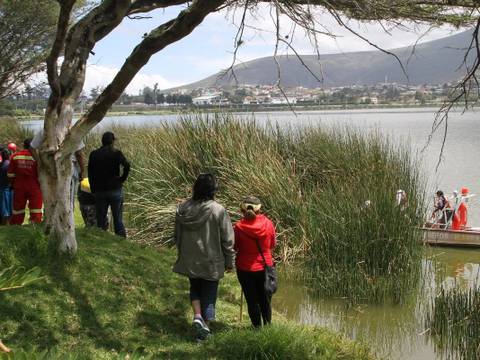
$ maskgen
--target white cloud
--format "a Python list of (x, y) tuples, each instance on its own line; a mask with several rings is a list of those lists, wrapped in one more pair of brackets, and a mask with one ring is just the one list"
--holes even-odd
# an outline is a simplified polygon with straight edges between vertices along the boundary
[[(413, 45), (418, 41), (424, 42), (451, 35), (464, 30), (446, 26), (430, 29), (426, 26), (421, 26), (410, 23), (405, 23), (400, 26), (383, 23), (383, 27), (377, 22), (361, 22), (353, 20), (343, 19), (346, 25), (372, 43), (384, 49), (391, 49)], [(325, 11), (317, 10), (314, 15), (317, 30), (336, 36), (318, 35), (319, 49), (321, 54), (345, 52), (374, 50), (374, 47), (363, 40), (338, 23), (336, 19)], [(246, 26), (243, 39), (245, 41), (240, 53), (248, 53), (248, 59), (257, 54), (265, 57), (265, 51), (270, 49), (269, 55), (273, 54), (276, 40), (276, 32), (269, 5), (262, 5), (257, 8), (255, 16), (246, 16)], [(297, 26), (285, 15), (280, 15), (280, 36), (289, 35), (287, 41), (292, 41), (292, 45), (299, 54), (310, 54), (315, 53), (315, 49), (304, 30)], [(239, 24), (242, 13), (237, 11), (232, 22)], [(285, 45), (280, 44), (280, 48), (285, 48)], [(292, 29), (295, 30), (292, 37)], [(220, 21), (219, 17), (215, 20)]]
[[(88, 93), (90, 89), (98, 86), (103, 87), (107, 86), (113, 79), (119, 70), (118, 68), (98, 65), (89, 64), (87, 68), (84, 90)], [(182, 85), (182, 83), (167, 80), (163, 76), (156, 74), (152, 74), (138, 73), (126, 88), (126, 92), (129, 94), (138, 94), (140, 90), (146, 86), (153, 87), (156, 82), (158, 84), (159, 89), (165, 89)]]

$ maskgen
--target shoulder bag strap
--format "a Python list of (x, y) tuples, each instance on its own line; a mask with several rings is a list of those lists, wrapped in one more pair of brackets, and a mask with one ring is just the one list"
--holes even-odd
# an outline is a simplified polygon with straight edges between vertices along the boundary
[(248, 237), (254, 240), (257, 246), (257, 248), (263, 260), (265, 268), (267, 266), (268, 266), (262, 250), (257, 237), (254, 237), (249, 234), (245, 233), (247, 232), (242, 231), (243, 234)]

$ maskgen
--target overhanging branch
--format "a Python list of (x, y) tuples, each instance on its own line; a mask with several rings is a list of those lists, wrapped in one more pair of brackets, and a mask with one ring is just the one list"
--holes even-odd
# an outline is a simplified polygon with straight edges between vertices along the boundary
[(96, 43), (116, 28), (127, 14), (131, 4), (131, 0), (104, 0), (102, 3), (93, 9), (83, 18), (74, 25), (70, 31), (66, 40), (65, 57), (63, 62), (59, 79), (63, 97), (69, 97), (75, 99), (81, 91), (83, 86), (87, 61), (91, 51)]
[(65, 157), (74, 150), (75, 146), (97, 123), (101, 121), (110, 107), (120, 96), (134, 77), (148, 61), (152, 55), (163, 49), (167, 46), (183, 38), (191, 33), (198, 25), (202, 23), (205, 17), (209, 14), (216, 11), (226, 0), (196, 0), (188, 8), (184, 10), (174, 19), (163, 24), (151, 32), (133, 51), (110, 84), (108, 85), (90, 108), (71, 129), (67, 135), (62, 145), (62, 152)]
[(160, 8), (165, 8), (171, 6), (184, 4), (190, 2), (187, 0), (138, 0), (133, 2), (127, 14), (130, 15), (149, 12), (155, 9)]

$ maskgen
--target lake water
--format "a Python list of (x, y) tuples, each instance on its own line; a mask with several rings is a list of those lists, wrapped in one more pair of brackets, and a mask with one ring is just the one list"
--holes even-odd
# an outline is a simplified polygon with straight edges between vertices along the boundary
[[(356, 128), (364, 132), (380, 132), (394, 142), (406, 142), (410, 144), (413, 151), (421, 158), (423, 170), (427, 181), (427, 191), (431, 196), (433, 204), (433, 194), (437, 189), (441, 189), (447, 194), (451, 194), (453, 190), (466, 186), (473, 193), (480, 193), (480, 147), (478, 143), (480, 136), (480, 128), (479, 124), (480, 112), (470, 111), (464, 114), (458, 111), (450, 112), (448, 124), (448, 133), (441, 161), (437, 169), (443, 137), (443, 127), (433, 135), (429, 144), (426, 148), (437, 108), (423, 108), (419, 109), (350, 110), (340, 111), (305, 111), (294, 113), (288, 111), (276, 112), (258, 112), (253, 115), (244, 113), (236, 114), (237, 117), (249, 119), (255, 118), (256, 123), (263, 124), (267, 122), (277, 123), (281, 126), (303, 127), (308, 126), (320, 126), (328, 128), (336, 126), (343, 127), (347, 126)], [(155, 126), (164, 122), (175, 122), (180, 115), (135, 115), (129, 116), (106, 117), (97, 127), (98, 130), (110, 127), (114, 124), (141, 126)], [(470, 202), (469, 224), (480, 226), (480, 198), (474, 197)], [(41, 126), (41, 121), (30, 121), (25, 124), (34, 128)]]
[[(342, 300), (327, 300), (317, 297), (301, 284), (283, 281), (278, 292), (274, 297), (274, 308), (288, 317), (302, 323), (325, 326), (341, 332), (349, 337), (366, 341), (381, 355), (393, 359), (422, 359), (426, 360), (442, 358), (429, 338), (423, 323), (424, 308), (422, 302), (417, 300), (428, 298), (435, 287), (435, 277), (438, 271), (446, 272), (448, 279), (467, 282), (478, 276), (480, 260), (480, 251), (471, 249), (466, 250), (444, 249), (429, 249), (423, 263), (426, 280), (429, 285), (408, 304), (400, 306), (384, 305), (373, 306), (365, 304), (348, 309)], [(385, 110), (312, 111), (294, 113), (283, 112), (255, 113), (254, 117), (258, 124), (277, 123), (282, 127), (287, 126), (297, 127), (318, 126), (330, 128), (334, 126), (347, 127), (354, 127), (363, 132), (378, 132), (394, 142), (406, 142), (410, 144), (412, 151), (420, 157), (423, 171), (427, 182), (427, 193), (432, 195), (437, 189), (441, 189), (448, 194), (464, 186), (469, 188), (471, 193), (480, 193), (480, 168), (478, 163), (480, 159), (480, 149), (478, 142), (480, 135), (479, 112), (451, 112), (448, 123), (448, 132), (441, 161), (437, 169), (443, 138), (443, 128), (433, 135), (426, 148), (437, 109), (389, 109)], [(99, 125), (97, 129), (108, 128), (113, 124), (141, 126), (154, 126), (164, 122), (176, 122), (178, 115), (158, 116), (140, 116), (108, 117)], [(469, 204), (469, 223), (474, 226), (480, 226), (480, 213), (479, 198), (474, 197)], [(34, 121), (27, 123), (34, 128), (41, 126), (41, 122)], [(241, 118), (252, 118), (252, 114), (236, 114)]]

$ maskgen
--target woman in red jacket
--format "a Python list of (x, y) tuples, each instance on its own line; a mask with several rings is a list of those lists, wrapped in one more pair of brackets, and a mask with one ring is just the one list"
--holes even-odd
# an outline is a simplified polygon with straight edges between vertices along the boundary
[(243, 199), (241, 206), (243, 216), (241, 220), (235, 224), (234, 228), (235, 236), (235, 245), (234, 247), (237, 252), (236, 261), (237, 275), (247, 302), (249, 316), (254, 327), (258, 327), (262, 326), (262, 320), (264, 325), (271, 323), (271, 295), (266, 294), (264, 287), (265, 276), (264, 271), (265, 263), (259, 251), (259, 246), (268, 266), (273, 266), (273, 260), (271, 251), (276, 244), (275, 228), (272, 222), (264, 215), (260, 213), (261, 204), (260, 199), (250, 196)]

